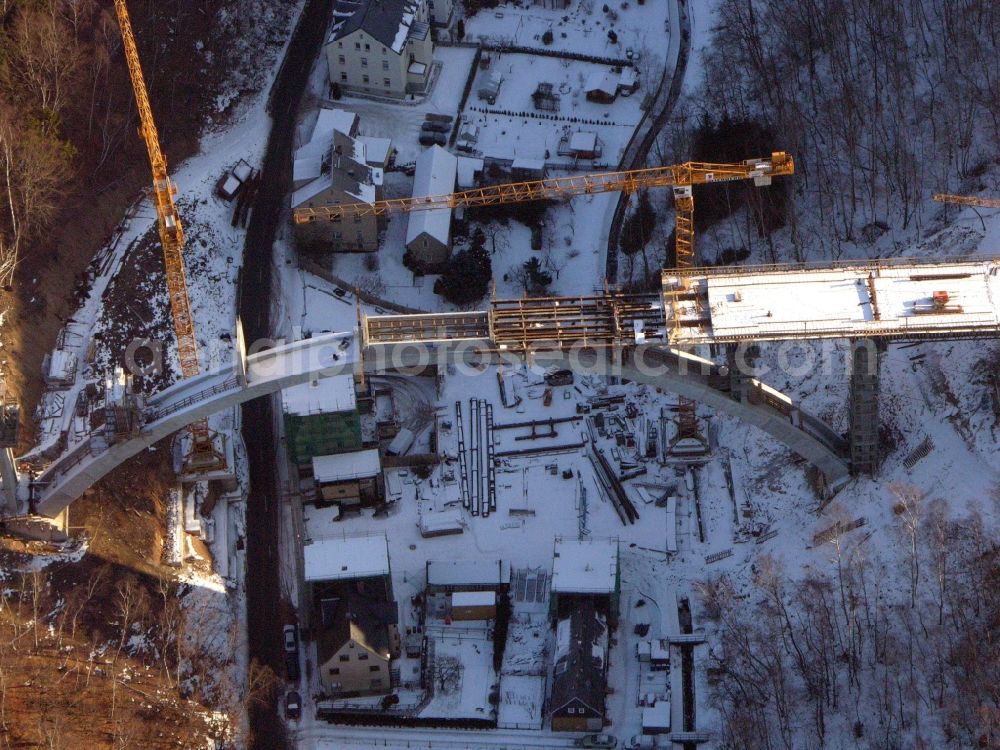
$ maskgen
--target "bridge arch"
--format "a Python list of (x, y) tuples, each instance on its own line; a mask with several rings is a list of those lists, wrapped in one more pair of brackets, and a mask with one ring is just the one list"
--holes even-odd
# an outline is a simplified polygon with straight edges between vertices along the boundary
[[(126, 460), (188, 424), (222, 410), (314, 379), (364, 370), (377, 373), (388, 360), (400, 367), (427, 365), (428, 356), (406, 345), (393, 356), (372, 359), (371, 365), (362, 357), (355, 331), (327, 334), (246, 356), (238, 350), (234, 363), (180, 382), (149, 398), (146, 410), (147, 421), (137, 436), (110, 445), (97, 435), (81, 443), (52, 463), (36, 480), (36, 513), (54, 518), (87, 489)], [(819, 468), (831, 486), (838, 486), (849, 477), (848, 449), (844, 440), (818, 419), (800, 410), (790, 399), (753, 380), (750, 387), (781, 398), (761, 399), (736, 399), (727, 389), (719, 368), (710, 361), (659, 345), (644, 345), (623, 351), (619, 372), (622, 377), (668, 390), (736, 417), (764, 431)], [(607, 351), (584, 348), (533, 352), (529, 358), (533, 366), (546, 367), (554, 365), (593, 372), (599, 370), (607, 357)], [(444, 343), (430, 345), (434, 363), (483, 362), (495, 357), (497, 352)]]

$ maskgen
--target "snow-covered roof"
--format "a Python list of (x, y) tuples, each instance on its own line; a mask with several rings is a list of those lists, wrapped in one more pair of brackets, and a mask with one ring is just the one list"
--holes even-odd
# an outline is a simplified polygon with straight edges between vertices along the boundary
[(303, 545), (305, 581), (325, 581), (362, 578), (384, 575), (390, 573), (387, 538), (383, 535), (333, 538), (318, 540)]
[(322, 158), (296, 158), (293, 163), (293, 183), (303, 183), (317, 179), (321, 174)]
[(644, 731), (649, 730), (669, 730), (671, 725), (671, 705), (670, 701), (664, 701), (656, 701), (654, 705), (644, 707), (642, 713), (642, 727)]
[[(413, 197), (420, 197), (447, 194), (454, 190), (457, 168), (457, 160), (455, 156), (439, 146), (435, 145), (422, 152), (416, 161), (413, 191)], [(450, 235), (451, 212), (449, 208), (427, 210), (418, 210), (410, 213), (407, 227), (406, 244), (410, 243), (422, 234), (426, 233), (443, 244), (448, 244)]]
[(314, 414), (333, 413), (351, 411), (355, 408), (355, 392), (353, 376), (348, 374), (318, 379), (286, 389), (282, 392), (283, 412), (289, 415), (304, 416)]
[(632, 88), (638, 81), (638, 73), (634, 67), (624, 66), (618, 80), (619, 87)]
[(555, 545), (551, 588), (552, 592), (598, 594), (613, 593), (617, 589), (618, 544), (617, 539), (572, 540), (559, 538), (555, 541)]
[(577, 151), (591, 152), (596, 150), (597, 134), (594, 132), (582, 131), (578, 131), (572, 135), (570, 142), (570, 150)]
[(512, 169), (519, 169), (537, 171), (543, 171), (545, 167), (545, 163), (544, 160), (523, 158), (514, 158), (512, 165)]
[(483, 159), (461, 156), (457, 158), (457, 186), (460, 188), (472, 188), (475, 184), (475, 173), (482, 172), (484, 165)]
[(372, 477), (377, 475), (381, 470), (381, 465), (378, 448), (333, 455), (312, 457), (313, 474), (316, 481), (320, 483), (332, 483)]
[[(321, 159), (329, 150), (334, 139), (334, 133), (338, 132), (350, 140), (356, 135), (359, 119), (357, 114), (341, 109), (321, 108), (308, 140), (295, 151), (295, 160)], [(358, 153), (357, 157), (363, 160), (363, 153)]]
[(365, 142), (348, 134), (356, 115), (342, 110), (322, 110), (309, 142), (296, 150), (293, 165), (293, 184), (297, 186), (292, 195), (291, 202), (293, 208), (301, 207), (320, 194), (332, 188), (343, 194), (345, 202), (357, 202), (374, 203), (376, 196), (375, 186), (382, 183), (382, 170), (368, 166)]
[(493, 606), (496, 602), (496, 593), (493, 591), (456, 591), (451, 595), (452, 607)]
[(427, 512), (420, 514), (420, 530), (422, 534), (427, 535), (441, 534), (451, 531), (463, 532), (463, 519), (460, 511), (452, 509), (453, 510), (444, 511), (435, 513)]
[(379, 138), (367, 136), (358, 136), (357, 140), (364, 145), (366, 162), (369, 166), (382, 165), (386, 162), (392, 147), (392, 142), (390, 138)]
[(462, 561), (428, 561), (426, 565), (427, 586), (452, 587), (475, 586), (497, 586), (510, 582), (510, 569), (508, 564), (500, 560), (466, 560)]
[(330, 41), (339, 40), (359, 30), (363, 30), (377, 41), (397, 54), (401, 52), (413, 25), (420, 22), (416, 21), (416, 12), (420, 4), (414, 0), (336, 0), (333, 12), (334, 21)]
[(596, 70), (589, 75), (585, 87), (585, 92), (600, 91), (611, 96), (616, 95), (617, 91), (618, 82), (609, 71)]

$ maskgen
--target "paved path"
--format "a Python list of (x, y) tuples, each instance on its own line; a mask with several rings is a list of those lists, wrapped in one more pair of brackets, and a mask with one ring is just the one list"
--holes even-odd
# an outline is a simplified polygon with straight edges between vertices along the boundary
[[(666, 124), (681, 93), (689, 55), (691, 30), (689, 14), (685, 0), (669, 0), (670, 25), (671, 31), (665, 71), (653, 103), (631, 139), (619, 164), (619, 170), (644, 168), (649, 152), (657, 136)], [(629, 195), (622, 193), (617, 203), (608, 235), (605, 276), (609, 284), (615, 284), (618, 280), (618, 250), (619, 236), (629, 202)], [(665, 86), (669, 74), (670, 86)], [(671, 63), (674, 69), (670, 74)]]

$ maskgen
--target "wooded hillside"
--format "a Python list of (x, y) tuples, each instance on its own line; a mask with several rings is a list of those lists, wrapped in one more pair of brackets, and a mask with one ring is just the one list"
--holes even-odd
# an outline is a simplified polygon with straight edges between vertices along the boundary
[(682, 133), (673, 132), (673, 148), (693, 151), (698, 129), (728, 120), (748, 124), (774, 135), (772, 148), (789, 151), (797, 161), (788, 219), (795, 260), (837, 258), (853, 243), (871, 245), (889, 230), (899, 242), (916, 240), (927, 227), (929, 197), (934, 192), (971, 192), (1000, 155), (1000, 19), (994, 4), (967, 0), (720, 0), (713, 22), (711, 47), (704, 56), (705, 84), (681, 109)]

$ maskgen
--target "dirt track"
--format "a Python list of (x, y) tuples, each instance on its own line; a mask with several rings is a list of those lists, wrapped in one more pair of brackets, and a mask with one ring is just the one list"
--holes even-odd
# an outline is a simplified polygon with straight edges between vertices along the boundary
[[(262, 169), (261, 187), (248, 226), (238, 308), (247, 339), (251, 341), (270, 335), (271, 330), (272, 255), (274, 239), (285, 214), (285, 200), (290, 187), (292, 144), (296, 115), (312, 64), (318, 53), (330, 18), (332, 0), (307, 0), (271, 95), (271, 113), (274, 120)], [(248, 500), (247, 527), (247, 594), (249, 649), (251, 657), (271, 666), (278, 675), (283, 675), (281, 635), (282, 622), (274, 614), (280, 610), (279, 558), (276, 531), (278, 527), (280, 497), (276, 489), (274, 418), (271, 399), (258, 399), (243, 405), (243, 432), (249, 457), (251, 489)], [(277, 716), (277, 705), (250, 707), (250, 720), (254, 735), (253, 747), (263, 750), (279, 750), (290, 747), (282, 723)]]

